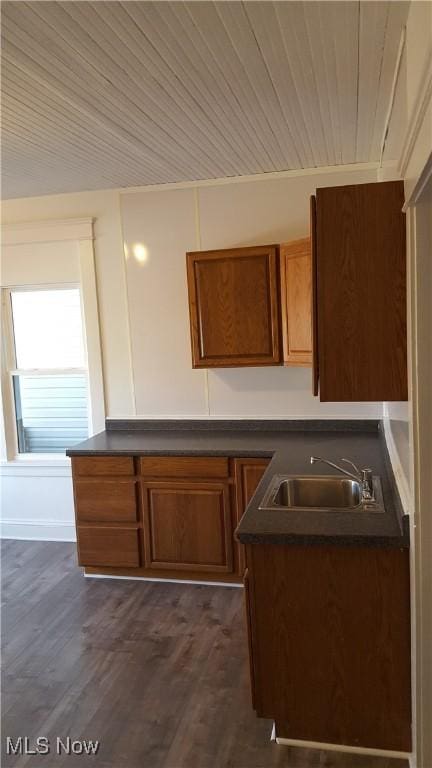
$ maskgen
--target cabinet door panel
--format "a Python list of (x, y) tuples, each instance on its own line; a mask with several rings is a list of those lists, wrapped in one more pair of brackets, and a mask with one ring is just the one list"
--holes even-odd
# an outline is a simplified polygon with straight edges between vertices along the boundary
[(253, 365), (272, 365), (280, 363), (280, 327), (278, 291), (278, 246), (259, 247), (187, 253), (187, 261), (193, 367), (219, 367)]
[(407, 350), (405, 224), (405, 216), (402, 211), (404, 200), (403, 181), (317, 189), (317, 271), (320, 395), (321, 401), (401, 401), (407, 399)]
[(306, 238), (301, 240), (282, 244), (280, 248), (281, 276), (281, 291), (284, 349), (284, 363), (288, 365), (311, 365), (312, 359), (311, 317), (312, 297), (312, 273), (310, 239)]
[(143, 493), (144, 525), (144, 544), (147, 567), (215, 572), (233, 572), (232, 546), (232, 526), (229, 499), (228, 485), (223, 483), (177, 483), (168, 481), (157, 483), (142, 483)]
[(140, 567), (140, 557), (139, 540), (137, 527), (124, 528), (117, 526), (106, 526), (78, 525), (77, 530), (77, 536), (79, 564), (83, 566), (128, 567)]
[[(235, 469), (236, 505), (236, 525), (238, 525), (263, 476), (266, 469), (271, 459), (263, 458), (257, 458), (255, 459), (235, 459), (234, 465)], [(243, 574), (246, 566), (245, 549), (244, 545), (238, 543), (239, 573)]]
[(136, 522), (137, 516), (136, 482), (117, 478), (116, 480), (75, 479), (74, 484), (75, 505), (76, 515), (78, 522)]
[(307, 547), (248, 544), (248, 562), (250, 581), (250, 617), (257, 715), (276, 720), (277, 734), (283, 738), (409, 752), (411, 747), (410, 634), (410, 614), (409, 553), (407, 549), (325, 546)]

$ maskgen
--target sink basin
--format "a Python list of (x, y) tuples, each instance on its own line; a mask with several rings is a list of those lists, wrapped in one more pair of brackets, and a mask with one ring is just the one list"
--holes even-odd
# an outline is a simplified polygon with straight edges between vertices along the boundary
[(277, 506), (298, 507), (313, 507), (352, 508), (358, 506), (361, 500), (361, 489), (358, 482), (349, 478), (329, 477), (293, 477), (281, 481), (274, 497), (274, 502)]
[(307, 510), (346, 511), (361, 509), (367, 511), (383, 511), (381, 488), (379, 478), (374, 475), (373, 484), (375, 500), (363, 501), (360, 483), (353, 479), (341, 476), (317, 475), (310, 476), (275, 476), (270, 484), (259, 509)]

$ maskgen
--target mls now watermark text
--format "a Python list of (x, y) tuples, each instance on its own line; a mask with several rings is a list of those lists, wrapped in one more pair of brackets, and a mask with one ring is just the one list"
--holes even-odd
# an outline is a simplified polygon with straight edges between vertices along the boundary
[(100, 745), (100, 741), (86, 740), (75, 740), (68, 736), (63, 738), (58, 737), (54, 740), (41, 736), (36, 738), (32, 743), (28, 736), (21, 736), (16, 739), (10, 737), (6, 737), (6, 755), (45, 755), (54, 753), (59, 755), (63, 754), (72, 755), (96, 755)]

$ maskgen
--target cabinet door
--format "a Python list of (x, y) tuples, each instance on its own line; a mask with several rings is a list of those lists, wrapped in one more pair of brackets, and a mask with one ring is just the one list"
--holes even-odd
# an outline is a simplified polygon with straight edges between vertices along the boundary
[(151, 568), (229, 573), (233, 571), (232, 539), (233, 533), (229, 500), (229, 487), (227, 483), (219, 482), (148, 482), (142, 481), (144, 521), (144, 546), (146, 567)]
[(280, 245), (281, 288), (281, 298), (283, 333), (284, 361), (286, 365), (308, 366), (312, 365), (312, 337), (311, 333), (312, 285), (312, 274), (310, 238), (290, 242)]
[(276, 365), (281, 363), (278, 258), (278, 246), (255, 247), (187, 253), (187, 266), (193, 367), (219, 367)]
[(377, 749), (409, 752), (411, 748), (410, 617), (409, 550), (396, 548), (324, 546), (310, 547), (254, 544), (248, 546), (250, 626), (256, 710), (259, 716), (275, 720), (278, 735), (284, 738)]
[[(236, 525), (238, 525), (248, 505), (258, 486), (271, 459), (263, 458), (256, 458), (254, 459), (235, 459), (234, 464), (235, 470), (236, 504)], [(244, 573), (246, 565), (245, 546), (238, 542), (238, 552), (239, 570), (240, 574)]]
[(320, 399), (324, 401), (401, 401), (407, 399), (407, 350), (405, 216), (402, 211), (404, 200), (404, 187), (402, 181), (317, 189), (317, 284)]

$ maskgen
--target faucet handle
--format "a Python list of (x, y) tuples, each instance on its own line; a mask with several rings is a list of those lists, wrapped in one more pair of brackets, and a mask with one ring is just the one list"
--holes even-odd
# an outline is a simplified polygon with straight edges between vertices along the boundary
[(374, 500), (374, 493), (373, 482), (372, 469), (366, 468), (361, 470), (361, 480), (363, 489), (363, 493), (366, 499)]

